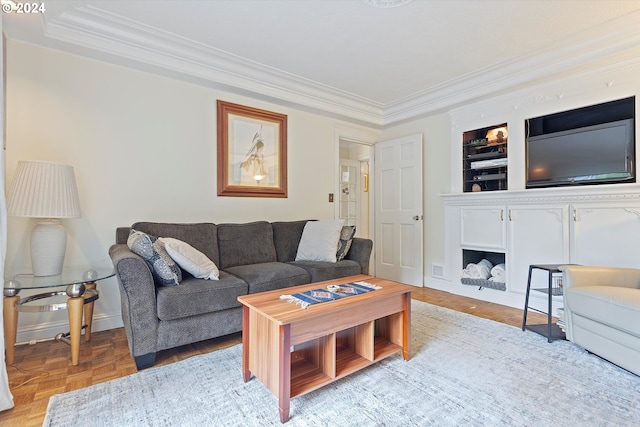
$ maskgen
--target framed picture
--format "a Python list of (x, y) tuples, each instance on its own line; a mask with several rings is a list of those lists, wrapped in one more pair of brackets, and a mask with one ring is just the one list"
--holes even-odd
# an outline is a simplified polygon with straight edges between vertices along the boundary
[(218, 196), (251, 197), (287, 197), (287, 116), (285, 115), (217, 100), (217, 131), (218, 139), (217, 156), (218, 172)]

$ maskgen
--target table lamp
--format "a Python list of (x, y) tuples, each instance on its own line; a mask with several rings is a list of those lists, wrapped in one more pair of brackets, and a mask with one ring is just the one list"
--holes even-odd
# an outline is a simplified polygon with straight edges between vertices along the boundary
[(51, 276), (61, 274), (66, 249), (67, 233), (59, 219), (81, 217), (78, 194), (73, 167), (65, 164), (41, 161), (20, 161), (8, 193), (7, 206), (8, 216), (39, 218), (43, 219), (32, 230), (30, 242), (31, 258), (34, 276)]

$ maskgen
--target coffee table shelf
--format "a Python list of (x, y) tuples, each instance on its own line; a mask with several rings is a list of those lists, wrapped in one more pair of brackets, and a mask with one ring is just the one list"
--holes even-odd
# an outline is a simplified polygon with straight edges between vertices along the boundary
[(320, 369), (310, 362), (305, 360), (292, 363), (291, 392), (291, 397), (296, 397), (305, 394), (323, 386), (332, 379)]
[[(374, 336), (374, 334), (388, 334), (391, 329), (389, 325), (389, 316), (375, 321), (371, 321), (294, 346), (294, 350), (291, 354), (291, 397), (299, 396), (312, 391), (330, 382), (348, 375), (391, 355), (402, 352), (403, 347), (390, 341), (389, 336), (384, 335)], [(399, 327), (403, 326), (396, 322)]]

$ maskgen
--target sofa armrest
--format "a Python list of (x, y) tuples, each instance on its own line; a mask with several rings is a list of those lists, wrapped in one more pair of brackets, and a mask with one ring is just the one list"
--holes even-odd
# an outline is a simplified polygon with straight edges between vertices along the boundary
[(131, 251), (125, 244), (115, 244), (110, 247), (109, 254), (112, 260), (120, 290), (121, 302), (121, 312), (131, 354), (134, 358), (156, 352), (158, 322), (155, 284), (149, 267), (145, 260)]
[(361, 267), (361, 274), (369, 274), (369, 265), (373, 244), (372, 240), (368, 239), (360, 238), (355, 237), (352, 241), (351, 247), (344, 258), (355, 261), (359, 263)]
[(563, 274), (563, 287), (567, 288), (583, 286), (609, 286), (633, 288), (640, 289), (640, 269), (615, 267), (582, 266), (572, 265), (567, 265), (559, 267)]

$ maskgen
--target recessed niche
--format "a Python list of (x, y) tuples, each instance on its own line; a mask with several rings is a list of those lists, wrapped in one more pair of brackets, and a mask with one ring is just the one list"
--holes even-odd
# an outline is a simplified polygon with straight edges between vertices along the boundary
[[(468, 264), (480, 264), (482, 260), (486, 260), (490, 262), (492, 267), (494, 267), (500, 264), (505, 264), (505, 253), (466, 249), (462, 249), (462, 254), (463, 266), (462, 264), (461, 283), (465, 285), (476, 286), (480, 289), (487, 288), (506, 291), (506, 267), (502, 276), (492, 268), (489, 268), (489, 277), (484, 276), (478, 277), (466, 277), (465, 270), (469, 271), (475, 267)], [(497, 275), (492, 275), (492, 270)]]

